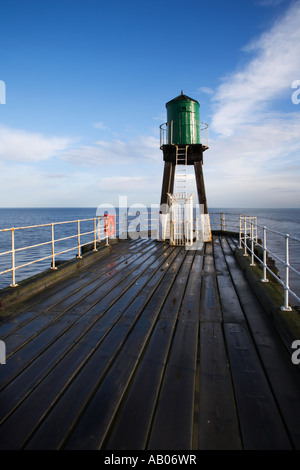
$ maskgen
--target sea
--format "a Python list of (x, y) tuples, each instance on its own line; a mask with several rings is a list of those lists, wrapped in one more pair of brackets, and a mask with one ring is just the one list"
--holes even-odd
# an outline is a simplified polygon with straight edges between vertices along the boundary
[[(285, 273), (284, 265), (280, 260), (285, 261), (285, 239), (284, 235), (289, 234), (290, 254), (289, 262), (292, 267), (290, 271), (290, 288), (300, 297), (300, 276), (293, 269), (300, 272), (300, 209), (260, 209), (253, 208), (249, 209), (237, 208), (209, 208), (212, 229), (220, 229), (220, 223), (221, 217), (225, 222), (225, 228), (229, 230), (238, 230), (239, 215), (257, 217), (258, 231), (258, 237), (262, 239), (263, 227), (267, 227), (267, 247), (271, 252), (278, 268), (280, 278), (284, 279)], [(77, 220), (94, 219), (98, 214), (97, 208), (90, 208), (0, 208), (0, 229), (35, 226), (55, 223), (55, 239), (64, 239), (54, 245), (57, 250), (66, 252), (61, 255), (56, 258), (66, 260), (73, 258), (77, 255), (76, 245), (77, 241)], [(38, 263), (28, 265), (16, 271), (16, 282), (17, 282), (51, 268), (51, 244), (47, 243), (51, 240), (51, 226), (47, 225), (38, 229), (29, 228), (15, 231), (16, 266), (29, 263), (34, 259), (45, 257), (45, 260)], [(11, 250), (11, 231), (0, 231), (0, 268), (0, 272), (11, 268), (11, 253), (1, 255), (3, 253)], [(0, 275), (0, 290), (11, 285), (12, 281), (11, 271)], [(81, 222), (80, 229), (81, 233), (92, 232), (94, 221)], [(81, 244), (92, 240), (93, 234), (81, 235)], [(298, 301), (291, 296), (291, 305), (299, 305)], [(34, 244), (34, 247), (28, 250), (20, 250), (20, 248)], [(71, 223), (65, 224), (56, 224), (67, 221)]]

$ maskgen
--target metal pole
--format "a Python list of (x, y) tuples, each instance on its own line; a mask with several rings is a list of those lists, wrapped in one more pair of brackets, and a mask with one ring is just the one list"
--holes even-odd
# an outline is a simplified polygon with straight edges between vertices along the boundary
[(78, 222), (78, 253), (77, 258), (80, 258), (78, 259), (82, 258), (80, 251), (80, 220), (76, 221)]
[(254, 253), (254, 238), (253, 227), (253, 223), (251, 220), (251, 262), (250, 266), (255, 266)]
[(267, 255), (266, 230), (267, 230), (265, 226), (264, 225), (263, 232), (263, 277), (261, 280), (261, 282), (269, 282), (269, 280), (267, 278)]
[(96, 240), (100, 243), (101, 242), (100, 227), (100, 216), (98, 216), (97, 226), (98, 240)]
[(10, 287), (16, 287), (19, 285), (15, 283), (15, 255), (14, 230), (16, 229), (12, 228), (11, 231), (11, 243), (12, 261), (12, 285), (11, 283)]
[(51, 235), (52, 253), (52, 265), (51, 269), (53, 270), (57, 270), (57, 267), (55, 265), (55, 248), (54, 231), (54, 223), (51, 223)]
[(247, 218), (245, 215), (244, 222), (244, 255), (242, 255), (246, 257), (248, 256), (247, 249)]
[(108, 235), (108, 224), (107, 215), (104, 219), (104, 227), (105, 237), (106, 241), (105, 246), (109, 246)]
[(290, 311), (292, 310), (290, 306), (289, 305), (289, 266), (290, 268), (289, 259), (289, 234), (285, 234), (285, 273), (284, 294), (284, 304), (281, 308), (282, 311)]
[(257, 217), (255, 217), (255, 240), (257, 244)]
[(240, 214), (239, 219), (239, 249), (242, 249), (242, 217)]
[(93, 251), (96, 251), (94, 252), (98, 251), (96, 246), (97, 246), (96, 230), (96, 218), (94, 218), (94, 247)]

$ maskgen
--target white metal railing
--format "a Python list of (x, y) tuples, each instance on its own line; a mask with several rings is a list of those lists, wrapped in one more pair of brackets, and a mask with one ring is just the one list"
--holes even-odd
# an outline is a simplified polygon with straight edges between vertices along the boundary
[(185, 192), (184, 193), (168, 194), (169, 198), (170, 214), (170, 245), (187, 246), (192, 246), (193, 242), (193, 200), (194, 194), (187, 196)]
[[(121, 239), (143, 237), (148, 237), (150, 233), (152, 238), (157, 238), (158, 222), (158, 214), (151, 212), (145, 213), (138, 211), (131, 213), (127, 211), (121, 216), (115, 216), (114, 221), (114, 235), (110, 231), (110, 216), (103, 215), (92, 218), (58, 222), (27, 226), (0, 229), (0, 235), (9, 234), (9, 238), (2, 242), (2, 245), (10, 244), (10, 249), (5, 251), (0, 252), (0, 275), (7, 275), (11, 272), (11, 283), (6, 283), (12, 287), (17, 287), (16, 277), (16, 273), (20, 270), (39, 263), (44, 266), (44, 264), (47, 260), (51, 261), (51, 270), (57, 270), (56, 262), (58, 256), (77, 250), (77, 258), (82, 258), (82, 248), (92, 244), (93, 251), (97, 251), (97, 243), (104, 241), (106, 246), (109, 246), (109, 239), (117, 237)], [(39, 270), (30, 269), (28, 276), (39, 273)], [(31, 239), (31, 244), (26, 244), (25, 239)], [(21, 262), (17, 262), (19, 257), (23, 258)], [(62, 233), (58, 235), (58, 226)], [(17, 232), (22, 236), (16, 237)], [(27, 237), (23, 234), (27, 230)]]
[[(12, 278), (11, 287), (17, 287), (16, 278), (16, 271), (31, 265), (50, 259), (52, 262), (51, 267), (52, 271), (57, 269), (55, 262), (58, 255), (64, 254), (77, 249), (77, 258), (82, 258), (81, 251), (82, 247), (93, 244), (93, 251), (97, 251), (97, 242), (104, 240), (107, 247), (109, 244), (110, 233), (109, 220), (105, 215), (94, 218), (75, 220), (29, 226), (8, 228), (0, 230), (0, 234), (10, 231), (11, 249), (0, 253), (0, 257), (7, 255), (11, 256), (11, 267), (1, 271), (0, 275), (11, 273)], [(49, 238), (45, 241), (26, 246), (16, 247), (15, 238), (15, 233), (27, 230), (37, 230), (42, 228), (49, 228)], [(43, 253), (43, 255), (24, 263), (17, 264), (16, 259), (16, 255), (30, 249), (36, 249), (41, 247), (50, 248), (50, 254)], [(70, 224), (76, 225), (73, 235), (63, 236), (59, 238), (55, 238), (55, 227)], [(71, 247), (65, 248), (60, 250), (56, 249), (58, 243), (71, 241), (70, 240), (76, 241)], [(88, 230), (82, 231), (82, 224), (90, 222), (92, 226)], [(87, 241), (82, 242), (82, 239), (88, 237)], [(114, 221), (116, 227), (118, 222)]]
[(173, 121), (169, 121), (171, 122), (167, 122), (160, 125), (160, 148), (164, 145), (168, 144), (169, 143), (173, 144)]
[(205, 122), (200, 122), (200, 141), (202, 145), (208, 148), (209, 146), (209, 128), (208, 124), (204, 123)]
[(239, 218), (241, 214), (235, 213), (228, 213), (220, 211), (220, 212), (209, 212), (211, 227), (211, 229), (215, 231), (218, 230), (225, 231), (229, 231), (239, 233)]
[[(263, 272), (262, 282), (268, 282), (267, 273), (271, 274), (282, 286), (284, 290), (284, 303), (280, 310), (286, 311), (290, 311), (289, 296), (292, 295), (300, 303), (300, 297), (290, 287), (290, 272), (292, 271), (296, 276), (300, 277), (300, 272), (290, 264), (290, 241), (300, 243), (300, 239), (287, 234), (282, 233), (257, 224), (256, 218), (243, 216), (240, 216), (239, 244), (239, 248), (244, 250), (244, 256), (247, 256), (251, 255), (251, 262), (250, 266), (255, 266), (256, 259), (262, 266)], [(268, 255), (276, 260), (284, 269), (284, 275), (282, 280), (268, 265), (267, 260)], [(269, 240), (270, 234), (279, 238), (281, 242), (281, 248), (280, 252), (270, 251), (267, 246), (267, 241)], [(257, 234), (258, 230), (262, 230), (262, 241), (258, 240)], [(258, 246), (262, 251), (262, 257), (261, 259), (258, 253), (256, 249)]]
[[(81, 259), (82, 247), (92, 244), (93, 250), (97, 252), (97, 243), (105, 239), (105, 244), (109, 246), (109, 228), (107, 224), (106, 215), (93, 218), (51, 223), (31, 226), (0, 229), (0, 236), (5, 234), (9, 235), (9, 239), (4, 243), (10, 245), (10, 250), (0, 252), (0, 262), (5, 256), (10, 258), (0, 275), (11, 274), (11, 286), (16, 288), (16, 272), (22, 268), (47, 260), (51, 260), (51, 269), (57, 269), (56, 260), (59, 255), (77, 250), (77, 257)], [(290, 262), (291, 252), (291, 244), (300, 253), (300, 239), (296, 237), (273, 230), (258, 224), (256, 217), (249, 216), (232, 213), (219, 212), (215, 213), (211, 212), (209, 215), (212, 232), (217, 230), (235, 232), (238, 237), (238, 248), (244, 251), (244, 256), (251, 256), (250, 266), (254, 266), (257, 261), (262, 267), (262, 282), (268, 282), (268, 275), (273, 276), (282, 286), (284, 290), (284, 299), (282, 310), (291, 310), (289, 300), (290, 295), (300, 304), (299, 292), (290, 287), (290, 277), (292, 276), (298, 281), (300, 273), (296, 266)], [(157, 238), (159, 216), (155, 211), (144, 212), (137, 211), (133, 213), (126, 212), (123, 217), (115, 217), (115, 232), (117, 237), (121, 238)], [(25, 237), (16, 237), (16, 234), (29, 230), (35, 232), (40, 229), (44, 230), (43, 236), (36, 235), (36, 243), (34, 243), (35, 238), (30, 231), (31, 245), (23, 246)], [(21, 254), (31, 249), (33, 253), (26, 262), (19, 263), (17, 258)], [(281, 277), (269, 265), (269, 256), (276, 261)], [(66, 227), (67, 225), (71, 227), (60, 236), (57, 235), (58, 227)], [(58, 245), (69, 242), (69, 245), (59, 249)], [(83, 229), (83, 225), (89, 223), (89, 229)], [(199, 224), (197, 213), (193, 219)], [(274, 242), (274, 237), (277, 237), (278, 241)], [(198, 230), (196, 225), (196, 235)]]
[[(239, 237), (238, 249), (244, 250), (244, 256), (251, 256), (250, 266), (254, 266), (257, 261), (262, 267), (262, 282), (269, 282), (267, 274), (271, 275), (282, 285), (284, 292), (284, 297), (283, 304), (281, 308), (284, 311), (291, 311), (289, 299), (291, 295), (299, 304), (300, 300), (299, 293), (290, 287), (290, 281), (291, 273), (298, 281), (300, 273), (296, 267), (291, 265), (290, 258), (291, 250), (290, 246), (292, 242), (299, 247), (293, 251), (300, 251), (300, 239), (291, 235), (282, 233), (258, 224), (256, 217), (233, 213), (218, 212), (210, 214), (212, 230), (216, 230), (236, 232)], [(281, 277), (268, 266), (268, 257), (273, 258), (276, 263), (276, 267), (280, 273)], [(272, 248), (268, 248), (271, 244)], [(261, 252), (259, 256), (259, 248)]]

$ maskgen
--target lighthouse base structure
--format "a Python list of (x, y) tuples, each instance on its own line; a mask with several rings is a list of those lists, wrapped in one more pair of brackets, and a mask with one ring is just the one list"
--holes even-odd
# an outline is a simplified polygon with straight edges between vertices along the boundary
[(164, 171), (161, 196), (161, 205), (168, 203), (168, 193), (173, 193), (176, 162), (176, 152), (177, 148), (187, 147), (187, 165), (194, 165), (195, 175), (199, 204), (204, 206), (204, 213), (208, 214), (206, 195), (203, 173), (203, 152), (209, 148), (201, 144), (191, 144), (187, 146), (165, 145), (162, 146), (164, 163)]
[[(195, 235), (195, 240), (203, 239), (204, 243), (211, 241), (211, 236), (210, 223), (207, 204), (204, 180), (203, 171), (203, 153), (208, 147), (198, 144), (192, 144), (188, 145), (162, 145), (164, 161), (164, 170), (161, 195), (159, 225), (159, 240), (170, 239), (174, 245), (174, 239), (172, 236), (172, 221), (170, 217), (170, 201), (178, 200), (183, 198), (182, 194), (174, 194), (174, 185), (176, 169), (176, 159), (178, 152), (182, 149), (186, 149), (186, 165), (193, 165), (194, 167), (198, 198), (199, 205), (201, 209), (200, 220), (196, 220)], [(186, 204), (189, 204), (190, 196), (185, 195), (187, 199)], [(177, 221), (175, 222), (185, 224), (185, 221)], [(190, 245), (190, 237), (189, 242)]]

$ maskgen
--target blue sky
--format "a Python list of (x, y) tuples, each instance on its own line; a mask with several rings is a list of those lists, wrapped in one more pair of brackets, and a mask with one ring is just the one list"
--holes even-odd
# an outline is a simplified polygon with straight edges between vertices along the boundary
[[(163, 167), (162, 153), (159, 147), (159, 125), (166, 121), (165, 103), (180, 94), (181, 90), (200, 102), (200, 119), (209, 124), (209, 149), (204, 155), (204, 174), (209, 207), (299, 207), (300, 104), (292, 96), (300, 97), (300, 18), (300, 0), (189, 0), (183, 1), (89, 0), (10, 0), (1, 4), (0, 51), (0, 79), (3, 87), (0, 97), (0, 207), (96, 207), (100, 204), (117, 204), (119, 196), (127, 196), (128, 203), (159, 204)], [(189, 175), (190, 191), (195, 191), (193, 173)], [(5, 101), (2, 95), (5, 83)]]

